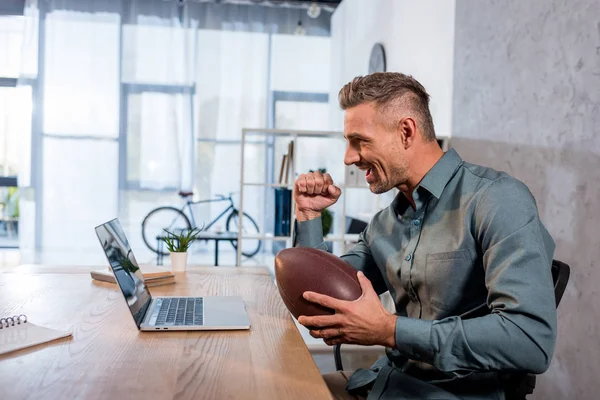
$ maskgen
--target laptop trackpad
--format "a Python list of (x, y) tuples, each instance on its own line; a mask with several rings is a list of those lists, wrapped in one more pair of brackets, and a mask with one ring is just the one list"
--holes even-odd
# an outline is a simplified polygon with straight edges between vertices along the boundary
[(249, 318), (242, 298), (238, 296), (208, 296), (204, 298), (204, 311), (205, 317), (204, 322), (204, 326), (209, 327), (233, 327), (246, 328), (250, 326)]

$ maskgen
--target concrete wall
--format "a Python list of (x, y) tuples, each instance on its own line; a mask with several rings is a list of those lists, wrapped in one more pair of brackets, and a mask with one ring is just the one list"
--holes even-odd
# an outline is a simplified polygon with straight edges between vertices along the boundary
[(557, 243), (555, 257), (571, 265), (571, 279), (559, 309), (559, 334), (556, 351), (550, 370), (539, 378), (533, 399), (596, 399), (600, 390), (600, 321), (598, 287), (600, 287), (600, 244), (598, 236), (600, 229), (600, 95), (600, 2), (596, 0), (561, 1), (555, 0), (499, 1), (458, 0), (456, 6), (452, 145), (464, 159), (506, 171), (525, 182), (536, 197), (542, 218)]

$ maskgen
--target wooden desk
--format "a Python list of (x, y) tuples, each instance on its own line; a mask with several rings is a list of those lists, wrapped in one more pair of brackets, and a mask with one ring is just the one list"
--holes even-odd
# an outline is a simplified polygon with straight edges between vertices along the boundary
[(89, 274), (90, 268), (59, 268), (23, 266), (0, 271), (0, 316), (26, 313), (31, 322), (58, 329), (73, 327), (73, 338), (62, 339), (53, 343), (0, 356), (0, 399), (38, 398), (51, 399), (83, 398), (93, 399), (331, 399), (330, 394), (306, 346), (281, 300), (268, 272), (261, 268), (201, 268), (177, 275), (177, 284), (151, 288), (153, 295), (241, 295), (245, 301), (252, 325), (250, 331), (192, 332), (139, 332), (118, 288), (114, 284), (92, 281)]

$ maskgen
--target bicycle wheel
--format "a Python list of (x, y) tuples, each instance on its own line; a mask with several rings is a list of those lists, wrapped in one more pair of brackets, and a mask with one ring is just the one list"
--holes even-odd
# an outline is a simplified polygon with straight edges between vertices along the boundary
[[(148, 248), (155, 253), (159, 253), (158, 249), (157, 236), (165, 236), (164, 228), (171, 232), (191, 229), (191, 223), (185, 214), (179, 209), (172, 207), (160, 207), (151, 211), (144, 219), (142, 223), (142, 233), (143, 239)], [(164, 255), (169, 255), (168, 251), (163, 244), (161, 254)]]
[[(242, 254), (247, 257), (252, 257), (258, 253), (262, 242), (258, 239), (244, 239), (242, 242)], [(242, 219), (243, 217), (242, 223), (243, 235), (258, 235), (260, 232), (257, 223), (247, 214), (243, 212)], [(238, 232), (239, 224), (239, 210), (234, 210), (228, 217), (226, 223), (226, 228), (228, 232)], [(237, 250), (237, 242), (232, 242), (233, 247)]]

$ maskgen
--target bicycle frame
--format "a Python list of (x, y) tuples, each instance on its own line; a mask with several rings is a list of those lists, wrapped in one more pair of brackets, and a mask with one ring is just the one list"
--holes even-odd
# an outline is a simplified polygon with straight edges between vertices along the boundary
[(207, 225), (203, 227), (203, 230), (207, 230), (211, 227), (221, 218), (225, 215), (231, 210), (236, 210), (231, 196), (219, 198), (212, 199), (200, 200), (195, 202), (190, 200), (186, 201), (186, 204), (179, 210), (185, 214), (184, 210), (186, 207), (189, 209), (189, 213), (192, 225), (192, 227), (197, 227), (197, 224), (195, 220), (192, 205), (207, 203), (218, 202), (223, 202), (227, 201), (231, 204), (223, 211), (213, 220)]

